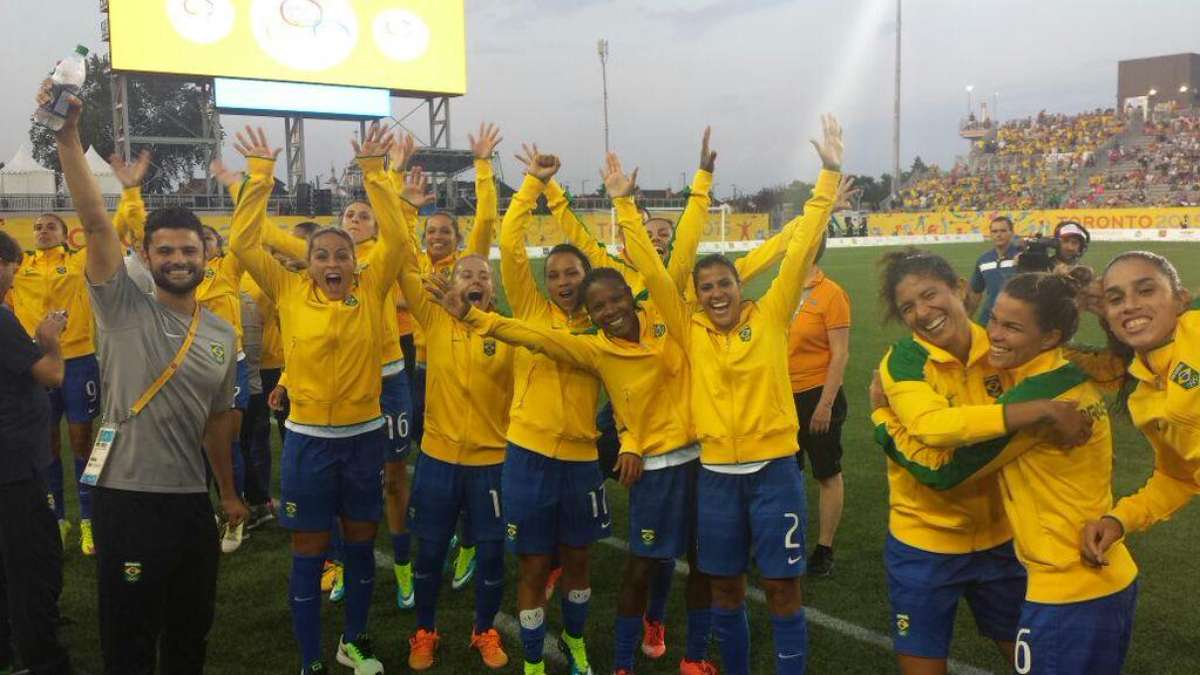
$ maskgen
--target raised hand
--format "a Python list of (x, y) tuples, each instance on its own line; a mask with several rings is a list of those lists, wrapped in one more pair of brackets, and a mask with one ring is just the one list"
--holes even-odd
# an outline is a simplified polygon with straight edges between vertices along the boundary
[(423, 286), (433, 302), (444, 308), (453, 317), (461, 319), (467, 315), (471, 305), (461, 292), (454, 292), (454, 283), (440, 274), (434, 273), (423, 278)]
[(229, 168), (219, 159), (214, 159), (210, 164), (210, 172), (221, 184), (227, 188), (242, 181), (245, 175), (242, 172), (233, 170)]
[(351, 139), (351, 144), (357, 158), (386, 156), (393, 142), (391, 133), (383, 130), (379, 122), (375, 120), (369, 127), (360, 145), (359, 140)]
[(238, 131), (235, 136), (234, 149), (245, 157), (256, 157), (275, 160), (280, 152), (281, 148), (271, 148), (262, 127), (253, 128), (247, 124), (244, 131)]
[(497, 145), (502, 141), (498, 127), (490, 123), (485, 124), (481, 123), (477, 137), (468, 133), (468, 139), (473, 152), (475, 159), (487, 160), (491, 158)]
[[(126, 162), (124, 158), (115, 153), (110, 156), (109, 162), (115, 176), (124, 188), (140, 187), (150, 164), (151, 156), (149, 150), (143, 149), (138, 155), (137, 159), (131, 163)], [(213, 163), (219, 163), (218, 159)]]
[(706, 126), (702, 140), (702, 144), (699, 168), (710, 173), (714, 171), (717, 152), (711, 151), (709, 146), (711, 127)]
[[(83, 105), (82, 100), (71, 94), (67, 94), (69, 109), (67, 117), (62, 127), (54, 133), (58, 140), (74, 138), (78, 136), (78, 123), (82, 110)], [(53, 81), (47, 78), (41, 84), (34, 100), (38, 106), (50, 105), (53, 101)]]
[(831, 114), (822, 114), (823, 140), (819, 143), (815, 140), (810, 140), (821, 159), (823, 168), (832, 171), (840, 171), (843, 155), (842, 129), (835, 116)]
[(562, 165), (556, 155), (547, 155), (541, 154), (536, 144), (528, 145), (522, 143), (522, 150), (523, 154), (519, 153), (514, 156), (525, 166), (527, 173), (543, 182), (548, 182), (557, 172)]
[(418, 209), (434, 201), (435, 196), (428, 188), (428, 177), (420, 166), (413, 168), (406, 176), (401, 197)]
[(858, 198), (862, 191), (854, 188), (854, 180), (852, 176), (843, 175), (840, 179), (836, 191), (834, 200), (833, 211), (839, 211), (853, 208), (853, 201)]
[(632, 195), (637, 189), (636, 181), (638, 172), (636, 167), (630, 175), (624, 175), (620, 161), (615, 153), (609, 153), (606, 158), (606, 167), (601, 172), (601, 177), (604, 182), (608, 195), (612, 198), (626, 197)]
[(406, 170), (409, 162), (415, 153), (415, 142), (414, 137), (410, 134), (406, 133), (399, 137), (391, 146), (388, 151), (388, 156), (391, 170), (402, 173)]

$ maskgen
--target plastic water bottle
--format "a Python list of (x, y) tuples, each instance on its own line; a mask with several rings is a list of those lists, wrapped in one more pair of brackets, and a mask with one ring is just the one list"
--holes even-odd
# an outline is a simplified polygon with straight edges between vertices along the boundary
[(77, 46), (74, 52), (66, 58), (58, 62), (51, 76), (52, 83), (51, 100), (48, 104), (39, 107), (35, 112), (34, 116), (36, 123), (55, 131), (62, 129), (69, 111), (68, 95), (78, 96), (86, 79), (86, 58), (89, 50), (83, 46)]

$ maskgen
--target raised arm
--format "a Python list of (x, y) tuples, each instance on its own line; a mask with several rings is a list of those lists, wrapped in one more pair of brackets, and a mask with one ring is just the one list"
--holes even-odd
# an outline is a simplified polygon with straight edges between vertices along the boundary
[[(428, 329), (434, 317), (434, 312), (438, 310), (423, 288), (419, 258), (421, 254), (417, 246), (416, 236), (412, 228), (402, 227), (396, 245), (399, 250), (401, 259), (398, 281), (409, 310), (421, 326)], [(420, 207), (433, 200), (433, 196), (428, 190), (427, 180), (422, 169), (418, 167), (406, 174), (399, 205), (402, 213), (407, 220), (415, 221)]]
[[(69, 112), (62, 128), (55, 132), (58, 154), (62, 171), (84, 231), (86, 246), (86, 275), (91, 284), (103, 284), (113, 277), (123, 266), (123, 248), (115, 228), (108, 217), (98, 183), (88, 167), (79, 135), (78, 124), (82, 108), (82, 101), (71, 95)], [(38, 93), (38, 104), (42, 105), (50, 101), (50, 84), (48, 79)]]
[(243, 182), (237, 203), (232, 217), (229, 246), (231, 252), (270, 298), (277, 300), (289, 273), (262, 248), (261, 234), (267, 222), (266, 212), (268, 201), (274, 186), (274, 163), (280, 149), (270, 148), (261, 128), (256, 131), (247, 126), (245, 134), (238, 132), (235, 147), (247, 160), (249, 173)]
[(606, 187), (617, 211), (617, 218), (624, 235), (626, 251), (635, 268), (639, 270), (652, 298), (662, 314), (670, 335), (686, 349), (689, 335), (690, 310), (681, 292), (669, 275), (665, 266), (652, 243), (631, 196), (636, 189), (636, 170), (628, 176), (623, 173), (620, 162), (616, 155), (610, 153), (607, 158), (606, 169), (603, 173)]
[(789, 325), (803, 290), (803, 282), (814, 261), (832, 209), (839, 183), (843, 149), (841, 127), (832, 115), (823, 115), (823, 143), (812, 142), (822, 160), (822, 169), (810, 198), (804, 206), (803, 219), (794, 232), (776, 278), (759, 302), (759, 306), (781, 326)]
[(356, 140), (351, 140), (363, 178), (364, 186), (378, 225), (378, 244), (372, 256), (371, 262), (362, 273), (364, 278), (371, 281), (370, 285), (382, 298), (389, 292), (400, 270), (405, 256), (406, 218), (401, 208), (401, 199), (395, 192), (387, 171), (385, 162), (388, 150), (393, 141), (390, 134), (383, 132), (379, 124), (374, 122), (360, 145)]
[(534, 316), (545, 306), (545, 301), (536, 284), (525, 247), (526, 230), (538, 197), (546, 184), (533, 175), (526, 174), (520, 188), (513, 198), (503, 220), (500, 237), (500, 269), (503, 288), (514, 316), (524, 319)]
[(476, 195), (476, 214), (474, 224), (468, 236), (465, 248), (466, 254), (476, 254), (488, 258), (494, 229), (499, 219), (498, 210), (498, 199), (492, 163), (492, 158), (495, 148), (502, 139), (499, 134), (499, 130), (494, 124), (481, 124), (478, 137), (469, 134), (468, 136), (474, 155)]
[[(274, 224), (268, 217), (260, 230), (261, 245), (276, 250), (296, 260), (304, 260), (307, 255), (307, 243), (302, 239), (292, 236)], [(242, 173), (227, 168), (219, 158), (210, 162), (210, 172), (228, 191), (235, 206), (239, 200), (245, 181), (245, 177)]]
[[(639, 276), (637, 271), (620, 259), (611, 255), (606, 247), (596, 239), (574, 212), (562, 187), (555, 180), (550, 180), (544, 191), (548, 206), (562, 230), (568, 242), (580, 249), (588, 259), (592, 267), (608, 267), (617, 269), (632, 287), (634, 280)], [(532, 151), (537, 152), (536, 145)]]
[(144, 236), (144, 227), (147, 215), (141, 192), (141, 186), (151, 160), (150, 152), (144, 149), (139, 155), (137, 161), (128, 164), (120, 155), (114, 153), (110, 158), (110, 164), (116, 177), (123, 187), (121, 198), (113, 217), (113, 223), (120, 238), (132, 248), (139, 247)]
[(699, 243), (708, 219), (708, 212), (711, 205), (711, 190), (717, 152), (710, 150), (709, 143), (711, 129), (707, 126), (703, 135), (699, 166), (688, 191), (686, 207), (674, 231), (667, 266), (668, 273), (679, 289), (683, 291), (690, 288), (691, 274), (696, 260)]
[(599, 354), (588, 339), (564, 331), (541, 327), (528, 322), (504, 317), (496, 313), (479, 311), (461, 298), (455, 298), (448, 292), (450, 281), (439, 277), (429, 288), (434, 299), (450, 313), (485, 334), (508, 344), (525, 348), (533, 352), (543, 354), (561, 363), (595, 372)]

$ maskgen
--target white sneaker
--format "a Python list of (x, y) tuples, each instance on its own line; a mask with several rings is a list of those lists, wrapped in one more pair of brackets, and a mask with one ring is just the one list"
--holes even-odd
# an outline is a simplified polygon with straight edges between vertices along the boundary
[(222, 552), (227, 554), (235, 552), (239, 548), (246, 537), (244, 531), (245, 527), (244, 522), (232, 527), (227, 522), (224, 528), (221, 543), (221, 548)]

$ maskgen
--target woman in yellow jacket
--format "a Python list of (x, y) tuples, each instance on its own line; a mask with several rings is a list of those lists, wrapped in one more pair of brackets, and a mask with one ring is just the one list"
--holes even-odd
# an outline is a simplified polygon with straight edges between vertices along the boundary
[(1137, 567), (1123, 543), (1113, 548), (1109, 566), (1090, 567), (1079, 554), (1078, 533), (1084, 524), (1110, 511), (1112, 504), (1112, 437), (1105, 401), (1084, 373), (1066, 359), (1061, 346), (1071, 339), (1080, 323), (1076, 298), (1083, 284), (1068, 276), (1026, 272), (1010, 279), (997, 299), (988, 327), (990, 365), (997, 369), (1006, 390), (998, 400), (1004, 404), (1049, 397), (1077, 405), (1091, 420), (1090, 436), (1079, 447), (1063, 447), (1037, 427), (957, 448), (932, 448), (915, 441), (890, 411), (880, 388), (872, 387), (873, 421), (877, 422), (877, 438), (891, 459), (924, 486), (948, 491), (995, 474), (998, 480), (1003, 507), (1013, 532), (1016, 555), (1029, 576), (1015, 639), (1013, 658), (1015, 672), (1066, 675), (1119, 674), (1130, 640), (1136, 596)]
[(1137, 493), (1120, 499), (1112, 511), (1085, 526), (1083, 533), (1083, 556), (1092, 564), (1101, 565), (1110, 563), (1110, 548), (1128, 534), (1141, 531), (1171, 517), (1200, 493), (1200, 305), (1184, 287), (1175, 267), (1164, 257), (1145, 251), (1131, 251), (1117, 256), (1106, 268), (1101, 284), (1100, 311), (1114, 354), (1128, 369), (1126, 383), (1133, 388), (1126, 403), (1134, 425), (1143, 433), (1155, 451), (1154, 473)]
[[(270, 148), (261, 130), (239, 134), (235, 148), (248, 158), (249, 172), (239, 195), (232, 224), (231, 249), (262, 289), (276, 302), (285, 352), (290, 409), (281, 464), (282, 524), (292, 531), (292, 571), (289, 592), (294, 631), (301, 650), (303, 673), (321, 672), (319, 584), (333, 517), (339, 516), (345, 541), (346, 595), (345, 624), (336, 659), (362, 675), (384, 672), (375, 658), (365, 629), (374, 579), (374, 540), (383, 505), (379, 486), (387, 439), (380, 407), (381, 385), (379, 365), (384, 348), (383, 309), (400, 268), (401, 251), (398, 245), (405, 227), (404, 215), (392, 205), (392, 187), (383, 163), (391, 139), (374, 124), (360, 147), (354, 144), (379, 224), (381, 250), (361, 269), (357, 263), (352, 239), (343, 229), (325, 228), (308, 237), (307, 271), (290, 273), (262, 248), (262, 231), (267, 225), (266, 208), (274, 183), (274, 158), (280, 150)], [(424, 200), (419, 175), (415, 177), (411, 199)]]
[[(700, 311), (693, 313), (650, 243), (644, 229), (621, 219), (627, 243), (638, 240), (628, 251), (662, 313), (668, 334), (678, 340), (688, 357), (691, 376), (689, 403), (701, 449), (698, 485), (698, 562), (701, 571), (712, 577), (712, 619), (725, 671), (737, 675), (749, 673), (749, 629), (745, 606), (746, 574), (752, 555), (762, 574), (774, 626), (777, 672), (804, 672), (808, 638), (797, 578), (803, 573), (805, 509), (804, 487), (795, 455), (797, 424), (786, 367), (787, 328), (834, 202), (842, 154), (841, 131), (833, 117), (825, 118), (825, 142), (816, 145), (824, 168), (789, 244), (777, 277), (760, 301), (743, 301), (740, 280), (733, 264), (718, 254), (704, 257), (694, 266), (693, 277)], [(610, 156), (605, 182), (611, 195), (624, 196), (632, 192), (635, 176), (625, 177), (615, 156)]]
[[(957, 604), (965, 595), (982, 634), (996, 641), (1005, 657), (1011, 659), (1026, 576), (1013, 551), (1011, 529), (1004, 515), (998, 481), (994, 475), (942, 493), (922, 484), (891, 457), (887, 463), (890, 512), (885, 551), (894, 645), (901, 671), (906, 675), (937, 675), (945, 672)], [(988, 362), (989, 344), (985, 330), (971, 321), (964, 304), (966, 284), (943, 257), (909, 248), (886, 255), (882, 261), (881, 295), (888, 318), (902, 322), (914, 334), (896, 343), (884, 356), (877, 374), (895, 417), (913, 438), (930, 447), (946, 448), (995, 439), (1046, 421), (1056, 421), (1067, 446), (1083, 437), (1086, 426), (1073, 403), (1043, 399), (1002, 405), (996, 402), (1005, 389), (1001, 374)]]

